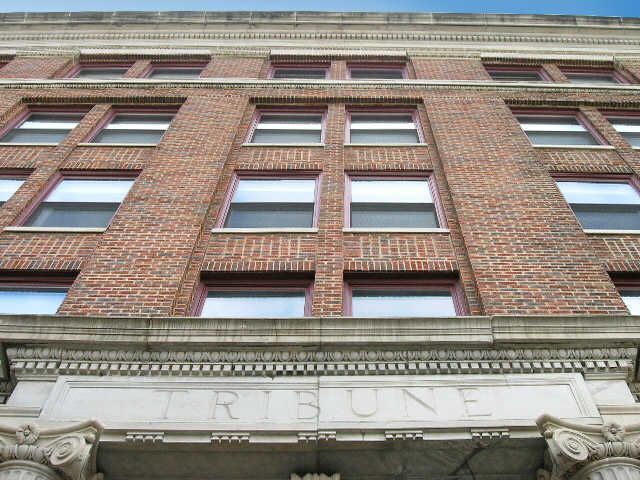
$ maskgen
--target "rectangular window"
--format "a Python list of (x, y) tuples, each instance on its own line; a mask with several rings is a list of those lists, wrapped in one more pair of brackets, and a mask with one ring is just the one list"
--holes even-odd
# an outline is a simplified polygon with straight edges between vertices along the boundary
[(486, 67), (487, 71), (494, 81), (515, 82), (533, 82), (550, 81), (544, 75), (539, 67), (528, 68), (526, 67), (515, 67), (511, 68), (501, 67)]
[(165, 113), (117, 113), (110, 121), (94, 138), (91, 143), (108, 143), (136, 145), (158, 144), (166, 131), (169, 127), (174, 115)]
[(323, 142), (323, 113), (319, 112), (315, 113), (264, 111), (260, 111), (256, 119), (251, 137), (251, 143), (278, 144), (302, 144), (309, 143), (318, 144)]
[(55, 184), (53, 188), (39, 204), (24, 224), (25, 226), (40, 227), (89, 228), (106, 228), (133, 184), (135, 179), (129, 178), (80, 178), (64, 177)]
[(418, 129), (415, 113), (411, 112), (360, 112), (354, 111), (349, 114), (349, 144), (416, 144), (421, 143), (421, 139)]
[(360, 282), (347, 282), (345, 292), (345, 315), (350, 315), (356, 317), (451, 317), (463, 314), (463, 309), (460, 305), (458, 288), (454, 283), (414, 282), (395, 282), (383, 281), (368, 283)]
[(378, 65), (366, 66), (350, 65), (348, 68), (349, 78), (355, 80), (379, 80), (402, 79), (407, 78), (405, 65)]
[(591, 71), (587, 70), (581, 71), (573, 70), (575, 71), (568, 70), (570, 71), (563, 70), (564, 75), (568, 78), (570, 82), (574, 84), (597, 85), (601, 85), (605, 86), (610, 85), (619, 85), (625, 83), (624, 78), (611, 71)]
[(552, 145), (597, 145), (601, 144), (587, 128), (578, 116), (574, 114), (551, 114), (547, 115), (527, 114), (515, 114), (521, 127), (526, 134), (533, 145), (541, 146)]
[(235, 285), (231, 284), (207, 285), (200, 313), (201, 317), (244, 318), (292, 318), (310, 315), (311, 305), (311, 282), (307, 281), (291, 282), (258, 283), (245, 282)]
[(0, 314), (55, 314), (66, 297), (70, 282), (20, 281), (8, 281), (0, 283)]
[(24, 179), (20, 178), (8, 177), (0, 177), (0, 206), (5, 205), (3, 204), (13, 196), (13, 195), (24, 182)]
[(160, 66), (153, 66), (147, 78), (158, 79), (199, 79), (204, 67), (181, 67), (177, 66), (173, 67), (167, 66), (166, 67)]
[(328, 76), (329, 66), (322, 66), (312, 65), (308, 66), (294, 65), (274, 65), (270, 73), (270, 78), (275, 79), (291, 79), (295, 80), (304, 79), (326, 79)]
[(619, 291), (623, 301), (627, 307), (631, 315), (640, 315), (640, 288), (632, 288), (620, 287)]
[(111, 67), (107, 66), (82, 66), (70, 74), (70, 78), (87, 79), (98, 79), (102, 80), (117, 79), (122, 79), (128, 70), (129, 70), (130, 66), (115, 66)]
[(349, 183), (347, 204), (348, 212), (346, 225), (355, 228), (438, 228), (440, 225), (431, 187), (431, 178), (417, 178), (409, 179), (403, 178), (349, 177)]
[(607, 117), (608, 121), (611, 123), (618, 133), (623, 136), (630, 145), (634, 147), (640, 147), (640, 115), (628, 115), (626, 116), (611, 116)]
[(558, 179), (557, 183), (560, 190), (584, 229), (625, 230), (640, 230), (640, 195), (637, 189), (627, 181), (611, 181)]
[(315, 224), (315, 204), (317, 184), (317, 178), (282, 178), (268, 177), (264, 178), (238, 177), (234, 182), (231, 201), (224, 222), (224, 228), (312, 228)]
[(59, 143), (77, 126), (84, 116), (84, 113), (60, 112), (39, 112), (35, 111), (26, 115), (24, 119), (0, 138), (0, 142), (15, 143), (29, 143), (42, 144)]

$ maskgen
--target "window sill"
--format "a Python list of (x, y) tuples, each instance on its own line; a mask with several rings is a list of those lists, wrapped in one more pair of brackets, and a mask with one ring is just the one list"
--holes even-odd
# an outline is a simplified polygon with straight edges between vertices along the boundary
[(345, 143), (343, 147), (423, 147), (427, 145), (424, 143)]
[(640, 230), (626, 230), (604, 229), (583, 229), (586, 234), (595, 235), (624, 234), (640, 235)]
[(9, 226), (4, 228), (4, 231), (13, 232), (22, 232), (45, 233), (103, 233), (107, 228), (83, 227), (41, 227), (19, 226)]
[(140, 144), (118, 143), (92, 143), (86, 142), (84, 143), (78, 143), (77, 146), (84, 147), (136, 147), (153, 148), (158, 146), (158, 144)]
[(0, 146), (57, 146), (60, 144), (58, 143), (40, 143), (20, 142), (0, 142)]
[(615, 150), (615, 147), (611, 145), (533, 145), (534, 148), (538, 148), (561, 149), (584, 149), (605, 150)]
[(448, 233), (451, 231), (446, 228), (416, 228), (408, 227), (404, 228), (384, 227), (371, 228), (363, 227), (345, 227), (342, 232), (349, 233)]
[(243, 143), (242, 146), (245, 147), (308, 147), (321, 148), (326, 145), (323, 143)]
[(253, 233), (318, 233), (318, 228), (307, 228), (299, 227), (284, 228), (286, 227), (278, 228), (215, 228), (211, 230), (212, 233), (221, 234)]

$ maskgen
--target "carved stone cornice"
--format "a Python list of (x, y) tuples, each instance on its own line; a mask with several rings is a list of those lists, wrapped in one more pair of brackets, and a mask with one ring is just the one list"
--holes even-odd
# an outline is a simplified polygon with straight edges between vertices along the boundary
[(99, 480), (102, 476), (96, 472), (96, 454), (99, 437), (103, 427), (95, 421), (89, 421), (62, 428), (44, 430), (40, 430), (36, 425), (28, 424), (15, 428), (0, 425), (0, 468), (22, 470), (24, 466), (34, 465), (48, 468), (66, 480)]
[[(625, 427), (616, 423), (608, 423), (601, 426), (585, 425), (566, 421), (544, 414), (537, 421), (538, 426), (547, 443), (548, 448), (545, 458), (545, 470), (541, 470), (538, 475), (539, 480), (576, 479), (616, 478), (616, 470), (622, 471), (627, 475), (619, 478), (640, 478), (640, 423)], [(594, 472), (611, 469), (611, 476), (603, 475), (592, 476)]]
[(51, 345), (47, 347), (26, 345), (6, 348), (11, 370), (16, 377), (74, 375), (215, 377), (220, 376), (286, 376), (327, 375), (462, 374), (551, 373), (616, 373), (628, 376), (633, 373), (637, 348), (580, 348), (556, 346), (524, 346), (520, 348), (480, 348), (474, 349), (452, 348), (378, 348), (369, 346), (365, 348), (333, 348), (310, 350), (295, 348), (263, 348), (224, 350), (162, 351), (97, 349), (93, 348), (79, 349), (62, 348)]

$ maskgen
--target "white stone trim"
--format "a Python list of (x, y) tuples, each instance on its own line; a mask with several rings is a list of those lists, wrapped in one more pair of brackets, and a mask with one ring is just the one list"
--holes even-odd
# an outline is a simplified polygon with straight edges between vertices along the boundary
[(215, 234), (233, 234), (244, 233), (251, 234), (253, 233), (258, 234), (281, 233), (317, 233), (319, 228), (311, 227), (313, 228), (296, 227), (284, 228), (286, 227), (263, 228), (233, 228), (221, 227), (219, 228), (214, 228), (210, 231)]
[(548, 145), (532, 144), (533, 148), (548, 149), (570, 149), (593, 150), (615, 150), (616, 147), (611, 145)]
[(4, 231), (11, 232), (19, 232), (42, 233), (102, 233), (106, 231), (106, 228), (77, 227), (47, 227), (25, 226), (8, 226), (4, 227)]
[(450, 229), (446, 228), (413, 228), (409, 227), (405, 228), (395, 227), (390, 227), (386, 228), (380, 227), (347, 227), (343, 228), (343, 232), (348, 233), (450, 233)]

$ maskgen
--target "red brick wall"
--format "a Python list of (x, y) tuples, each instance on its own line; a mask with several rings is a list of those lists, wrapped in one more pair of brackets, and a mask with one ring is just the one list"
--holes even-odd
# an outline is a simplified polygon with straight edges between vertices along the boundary
[[(459, 275), (471, 314), (562, 314), (626, 312), (606, 272), (640, 270), (638, 237), (630, 235), (586, 236), (555, 186), (552, 173), (611, 173), (640, 174), (640, 152), (631, 149), (590, 102), (633, 106), (637, 100), (634, 92), (602, 95), (584, 93), (451, 90), (396, 89), (383, 91), (337, 87), (333, 89), (255, 90), (231, 89), (14, 89), (0, 96), (0, 129), (25, 108), (20, 99), (47, 104), (81, 104), (92, 107), (80, 125), (57, 147), (0, 146), (0, 167), (6, 171), (21, 168), (32, 172), (23, 186), (0, 210), (0, 227), (12, 225), (59, 170), (140, 170), (139, 178), (107, 231), (102, 234), (0, 232), (0, 270), (76, 270), (80, 272), (60, 312), (75, 315), (188, 315), (192, 309), (194, 296), (202, 273), (233, 272), (315, 272), (313, 315), (340, 315), (342, 311), (342, 281), (344, 273), (388, 272)], [(322, 172), (318, 233), (275, 234), (212, 233), (235, 170), (301, 170)], [(450, 232), (438, 233), (343, 233), (345, 171), (433, 172)], [(533, 149), (506, 104), (569, 105), (584, 104), (582, 111), (614, 148), (610, 150)], [(243, 145), (255, 108), (253, 102), (270, 105), (314, 104), (328, 109), (325, 147), (256, 147)], [(183, 104), (158, 148), (79, 145), (108, 113), (111, 104), (157, 104), (160, 100)], [(344, 126), (347, 107), (363, 104), (417, 106), (426, 144), (398, 147), (344, 147)], [(474, 60), (416, 59), (413, 64), (418, 78), (485, 78), (483, 66)], [(208, 68), (211, 76), (258, 77), (267, 73), (265, 59), (216, 57)], [(345, 61), (332, 62), (333, 75), (344, 71)], [(30, 67), (32, 72), (42, 72), (46, 61)]]
[(65, 57), (17, 57), (10, 61), (0, 69), (0, 78), (53, 78), (67, 69), (73, 64), (73, 59)]
[(474, 59), (434, 58), (421, 58), (417, 57), (412, 59), (412, 63), (417, 79), (434, 80), (492, 80), (480, 60)]

